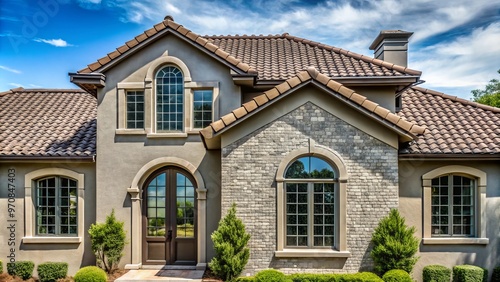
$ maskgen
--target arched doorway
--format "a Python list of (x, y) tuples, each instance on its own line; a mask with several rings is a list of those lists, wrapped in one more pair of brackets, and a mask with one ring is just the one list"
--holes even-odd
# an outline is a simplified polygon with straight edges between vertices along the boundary
[(195, 182), (192, 176), (187, 172), (177, 167), (164, 167), (151, 175), (146, 182), (142, 190), (143, 196), (142, 212), (143, 264), (166, 264), (195, 265), (197, 258), (197, 230), (196, 221), (197, 197)]

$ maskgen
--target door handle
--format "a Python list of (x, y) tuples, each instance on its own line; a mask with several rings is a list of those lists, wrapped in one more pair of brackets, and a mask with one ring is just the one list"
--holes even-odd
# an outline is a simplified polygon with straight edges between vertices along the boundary
[(170, 241), (172, 240), (172, 230), (168, 230), (167, 240)]

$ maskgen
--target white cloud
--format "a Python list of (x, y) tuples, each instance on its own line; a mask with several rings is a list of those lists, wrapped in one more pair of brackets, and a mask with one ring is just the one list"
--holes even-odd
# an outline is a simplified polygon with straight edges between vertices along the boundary
[(37, 88), (42, 88), (42, 86), (34, 84), (29, 84), (30, 87)]
[(490, 79), (496, 77), (496, 72), (500, 67), (498, 64), (498, 58), (500, 58), (500, 21), (483, 28), (474, 29), (470, 34), (458, 37), (451, 41), (439, 43), (429, 47), (422, 49), (415, 53), (416, 60), (412, 67), (423, 71), (422, 79), (426, 80), (426, 87), (441, 87), (445, 88), (460, 87), (465, 91), (462, 95), (470, 95), (470, 89), (483, 88)]
[(34, 41), (39, 42), (40, 42), (52, 45), (56, 47), (66, 47), (73, 46), (73, 45), (66, 42), (65, 40), (61, 39), (49, 39), (35, 38)]
[(22, 72), (18, 70), (14, 69), (4, 66), (0, 65), (0, 69), (10, 72), (17, 74), (21, 74)]
[(23, 88), (25, 87), (21, 84), (17, 83), (10, 83), (8, 84), (17, 88), (19, 87), (23, 87)]
[(168, 11), (174, 14), (181, 14), (181, 10), (180, 10), (176, 7), (170, 3), (167, 2), (165, 5), (167, 11)]

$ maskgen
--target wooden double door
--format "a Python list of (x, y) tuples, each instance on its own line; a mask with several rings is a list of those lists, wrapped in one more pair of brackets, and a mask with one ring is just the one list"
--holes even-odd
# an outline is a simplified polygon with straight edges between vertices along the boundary
[(174, 264), (187, 265), (192, 265), (196, 264), (197, 244), (196, 236), (197, 232), (196, 219), (196, 189), (194, 180), (190, 174), (176, 167), (168, 167), (160, 170), (155, 173), (149, 178), (144, 187), (143, 192), (143, 264), (149, 264), (170, 265)]

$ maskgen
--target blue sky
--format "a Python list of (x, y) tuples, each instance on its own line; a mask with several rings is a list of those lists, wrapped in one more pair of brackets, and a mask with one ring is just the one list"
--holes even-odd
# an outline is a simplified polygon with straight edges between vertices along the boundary
[(76, 88), (69, 81), (68, 72), (75, 72), (105, 55), (163, 19), (168, 14), (173, 16), (175, 21), (201, 35), (210, 34), (281, 34), (285, 32), (366, 55), (374, 55), (368, 48), (381, 29), (399, 29), (414, 32), (409, 49), (409, 67), (423, 72), (422, 79), (427, 82), (421, 86), (469, 99), (471, 89), (482, 88), (490, 79), (498, 77), (496, 70), (500, 68), (500, 0), (455, 0), (451, 1), (417, 0), (408, 1), (384, 0), (329, 1), (273, 0), (144, 0), (140, 1), (118, 0), (0, 0), (0, 92), (20, 86), (27, 88)]

